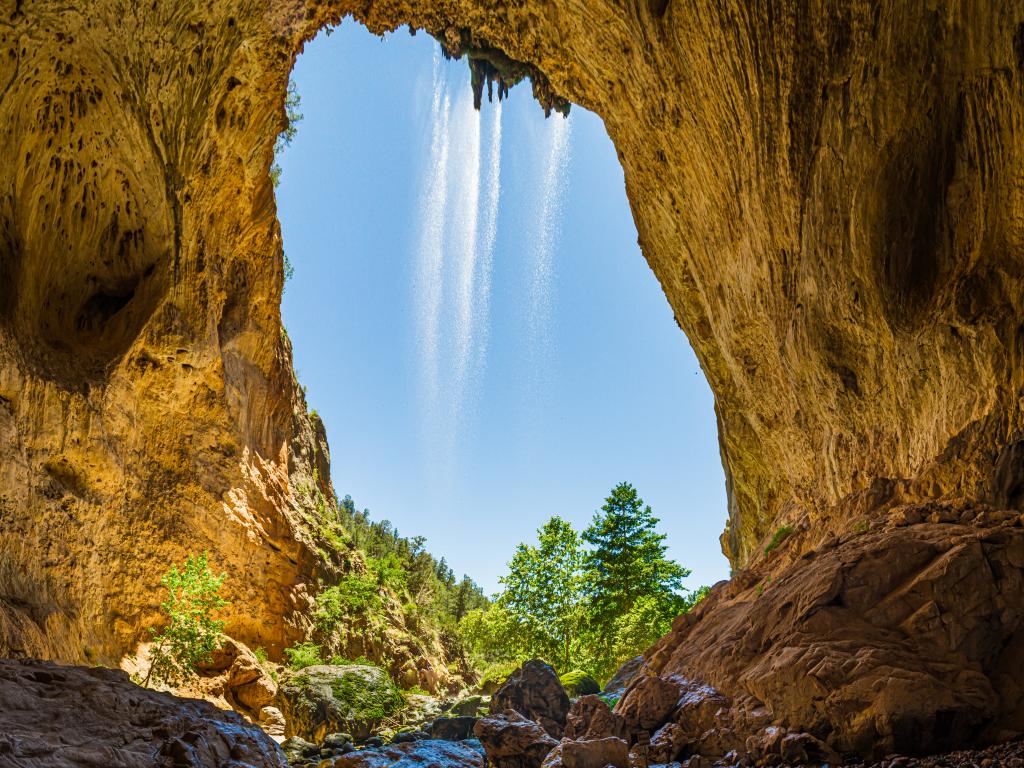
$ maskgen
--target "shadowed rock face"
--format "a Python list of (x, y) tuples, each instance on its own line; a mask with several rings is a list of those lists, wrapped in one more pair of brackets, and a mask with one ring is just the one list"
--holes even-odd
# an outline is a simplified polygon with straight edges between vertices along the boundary
[(221, 711), (207, 702), (179, 698), (135, 686), (122, 671), (57, 666), (47, 663), (0, 660), (0, 710), (4, 722), (0, 738), (0, 764), (22, 768), (68, 768), (105, 765), (127, 768), (168, 768), (179, 766), (232, 766), (236, 768), (287, 768), (284, 755), (268, 736), (235, 713)]
[[(543, 101), (556, 94), (600, 113), (619, 154), (642, 249), (699, 357), (715, 395), (730, 502), (724, 548), (736, 568), (819, 568), (791, 560), (758, 566), (767, 540), (781, 524), (793, 526), (796, 554), (822, 552), (857, 519), (879, 521), (900, 503), (959, 497), (1017, 511), (1024, 505), (1024, 434), (1021, 415), (1024, 236), (1024, 0), (910, 3), (893, 0), (694, 0), (486, 3), (473, 0), (155, 1), (144, 6), (100, 0), (3, 0), (0, 4), (0, 627), (0, 653), (114, 659), (154, 624), (157, 580), (168, 563), (202, 548), (230, 575), (229, 633), (272, 654), (302, 634), (317, 571), (328, 568), (307, 525), (316, 489), (330, 491), (325, 437), (306, 416), (280, 326), (281, 248), (269, 170), (290, 67), (304, 40), (351, 11), (375, 33), (410, 23), (460, 50), (493, 50), (535, 68)], [(692, 650), (673, 653), (681, 628), (657, 651), (662, 668), (710, 678), (733, 696), (746, 654), (725, 663)], [(1004, 612), (984, 626), (984, 647), (950, 658), (954, 669), (991, 664), (995, 636), (1017, 644), (1016, 616)], [(954, 591), (949, 605), (918, 600), (920, 626), (939, 626), (948, 611), (965, 627), (978, 610), (973, 595)], [(897, 574), (924, 544), (904, 531), (871, 556), (879, 574)], [(757, 690), (786, 716), (832, 723), (803, 689), (785, 694)], [(702, 613), (709, 640), (732, 625), (726, 597), (718, 597)], [(795, 632), (831, 642), (847, 630), (815, 618), (791, 618)], [(751, 610), (752, 635), (775, 644), (775, 616)], [(861, 612), (870, 627), (902, 627), (911, 615)], [(948, 551), (960, 534), (943, 527), (928, 532), (930, 551)], [(936, 631), (927, 633), (927, 664), (946, 649)], [(853, 646), (891, 640), (868, 632), (850, 635)], [(1001, 595), (1007, 570), (985, 583)], [(851, 745), (871, 729), (850, 725)]]

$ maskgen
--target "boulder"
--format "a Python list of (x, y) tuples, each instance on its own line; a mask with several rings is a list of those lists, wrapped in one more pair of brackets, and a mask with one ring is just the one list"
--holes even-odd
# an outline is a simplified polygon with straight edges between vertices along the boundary
[(477, 745), (470, 741), (455, 742), (436, 740), (422, 740), (412, 742), (393, 744), (377, 749), (357, 751), (337, 758), (327, 764), (332, 768), (483, 768), (485, 764), (483, 752)]
[(461, 741), (472, 737), (477, 718), (468, 716), (451, 718), (443, 717), (436, 720), (429, 726), (429, 732), (432, 739), (452, 741)]
[(320, 750), (318, 746), (300, 737), (292, 736), (287, 739), (281, 744), (281, 748), (290, 763), (296, 763), (303, 759), (318, 757)]
[(571, 698), (576, 698), (583, 695), (597, 694), (601, 692), (600, 686), (593, 677), (581, 671), (573, 671), (560, 676), (560, 681), (567, 694)]
[(613, 736), (599, 739), (574, 741), (567, 739), (562, 740), (545, 758), (541, 768), (603, 768), (610, 766), (617, 768), (630, 768), (628, 746), (624, 740)]
[(271, 704), (277, 695), (278, 687), (276, 682), (267, 674), (262, 675), (231, 690), (237, 702), (255, 712), (259, 712), (262, 708)]
[(62, 666), (47, 662), (20, 660), (0, 660), (0, 765), (21, 768), (48, 768), (78, 766), (116, 766), (120, 768), (151, 768), (155, 766), (244, 766), (248, 768), (287, 768), (283, 752), (261, 729), (246, 722), (240, 715), (219, 709), (206, 701), (181, 698), (139, 687), (121, 670)]
[(643, 656), (637, 656), (628, 660), (621, 665), (604, 687), (603, 692), (615, 697), (621, 697), (627, 687), (637, 676), (643, 672), (645, 665)]
[(489, 698), (479, 695), (472, 695), (457, 700), (447, 711), (453, 716), (462, 716), (477, 717), (487, 706), (489, 702)]
[(560, 738), (563, 733), (570, 702), (554, 668), (540, 660), (525, 661), (492, 696), (490, 707), (491, 714), (511, 709), (541, 725), (550, 736)]
[(681, 681), (647, 674), (635, 678), (630, 684), (616, 706), (615, 713), (621, 716), (625, 722), (627, 730), (634, 733), (652, 731), (664, 724), (679, 704), (684, 692), (684, 687)]
[(259, 725), (266, 733), (272, 737), (284, 737), (285, 733), (286, 722), (284, 716), (278, 708), (271, 706), (264, 706), (260, 711), (258, 721)]
[(590, 739), (613, 736), (622, 738), (626, 732), (625, 723), (622, 717), (613, 713), (606, 702), (597, 695), (585, 695), (573, 702), (566, 719), (565, 737), (572, 739)]
[(388, 675), (378, 667), (358, 665), (316, 665), (289, 674), (281, 680), (277, 701), (287, 721), (286, 736), (296, 735), (319, 743), (329, 732), (348, 731), (358, 741), (368, 738), (383, 719), (395, 715), (404, 705), (404, 699)]
[(486, 753), (489, 768), (539, 768), (547, 755), (558, 743), (541, 725), (524, 717), (517, 711), (509, 709), (481, 719), (476, 724), (474, 732)]

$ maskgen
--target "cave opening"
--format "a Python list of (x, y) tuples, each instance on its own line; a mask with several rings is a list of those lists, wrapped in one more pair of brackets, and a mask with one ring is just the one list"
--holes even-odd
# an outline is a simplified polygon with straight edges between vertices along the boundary
[(378, 39), (352, 21), (308, 43), (292, 73), (301, 119), (289, 145), (279, 155), (278, 213), (289, 271), (281, 312), (307, 402), (327, 426), (334, 488), (405, 534), (425, 535), (431, 552), (493, 593), (514, 549), (554, 514), (583, 530), (616, 482), (631, 481), (654, 510), (674, 560), (694, 571), (684, 584), (691, 589), (729, 577), (718, 539), (726, 518), (725, 492), (711, 390), (657, 280), (642, 258), (616, 152), (599, 117), (577, 106), (547, 105), (528, 86), (508, 89), (500, 81), (487, 99), (487, 72), (448, 57), (432, 37), (400, 31)]

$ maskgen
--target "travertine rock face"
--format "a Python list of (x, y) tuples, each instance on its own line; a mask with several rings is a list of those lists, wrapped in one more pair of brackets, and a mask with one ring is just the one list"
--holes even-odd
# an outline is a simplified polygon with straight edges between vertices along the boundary
[[(112, 659), (133, 645), (155, 621), (157, 581), (168, 563), (202, 548), (231, 576), (230, 635), (275, 654), (302, 634), (318, 573), (346, 568), (341, 556), (319, 554), (312, 520), (317, 492), (330, 492), (325, 436), (304, 414), (280, 328), (281, 252), (269, 168), (290, 66), (303, 41), (350, 11), (376, 32), (406, 24), (427, 30), (456, 50), (498, 50), (535, 68), (541, 100), (564, 96), (601, 114), (620, 155), (641, 246), (704, 367), (715, 396), (731, 505), (724, 547), (738, 570), (753, 565), (781, 576), (765, 597), (794, 579), (809, 585), (767, 612), (750, 597), (742, 611), (744, 636), (761, 638), (778, 664), (790, 632), (842, 693), (828, 704), (808, 686), (778, 691), (748, 653), (713, 659), (711, 649), (740, 616), (724, 588), (708, 605), (697, 629), (681, 627), (655, 654), (662, 668), (705, 677), (733, 698), (746, 692), (819, 734), (865, 695), (856, 680), (881, 674), (873, 648), (930, 677), (931, 713), (948, 711), (949, 731), (992, 715), (1005, 725), (1015, 696), (997, 646), (1016, 649), (1020, 636), (1013, 586), (1017, 534), (966, 524), (916, 523), (863, 550), (861, 568), (829, 559), (829, 537), (847, 535), (852, 518), (880, 522), (895, 504), (959, 497), (1014, 511), (1024, 506), (1024, 439), (1021, 408), (1024, 337), (1024, 0), (911, 3), (894, 0), (558, 0), (499, 3), (480, 0), (158, 0), (142, 5), (111, 0), (0, 0), (0, 653)], [(926, 710), (903, 715), (892, 698), (872, 725), (845, 720), (836, 742), (901, 741), (899, 727)], [(842, 591), (851, 623), (820, 623), (837, 611), (815, 589), (851, 570), (868, 588)], [(767, 539), (783, 523), (797, 529), (789, 545), (813, 558), (758, 565)], [(929, 572), (929, 556), (964, 572), (963, 580)], [(899, 577), (950, 592), (904, 594)]]

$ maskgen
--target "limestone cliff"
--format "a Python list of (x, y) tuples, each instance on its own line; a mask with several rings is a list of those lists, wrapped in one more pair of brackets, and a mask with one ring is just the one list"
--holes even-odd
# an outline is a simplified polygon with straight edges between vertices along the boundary
[[(1017, 510), (1024, 504), (1022, 275), (1024, 264), (1024, 0), (914, 3), (891, 0), (526, 0), (510, 3), (481, 0), (157, 0), (144, 4), (97, 0), (0, 0), (0, 598), (0, 651), (78, 659), (119, 655), (154, 621), (155, 584), (166, 563), (201, 547), (232, 577), (230, 633), (273, 652), (302, 635), (316, 574), (334, 566), (318, 552), (296, 481), (328, 483), (324, 446), (304, 416), (280, 327), (281, 249), (269, 168), (290, 66), (305, 40), (350, 12), (375, 32), (410, 24), (461, 50), (528, 65), (542, 103), (567, 98), (600, 114), (619, 153), (642, 249), (691, 341), (715, 394), (731, 507), (723, 545), (737, 569), (756, 564), (771, 533), (784, 522), (799, 529), (802, 552), (813, 554), (858, 515), (877, 520), (897, 502), (959, 497)], [(714, 664), (691, 659), (679, 668), (712, 675)]]

